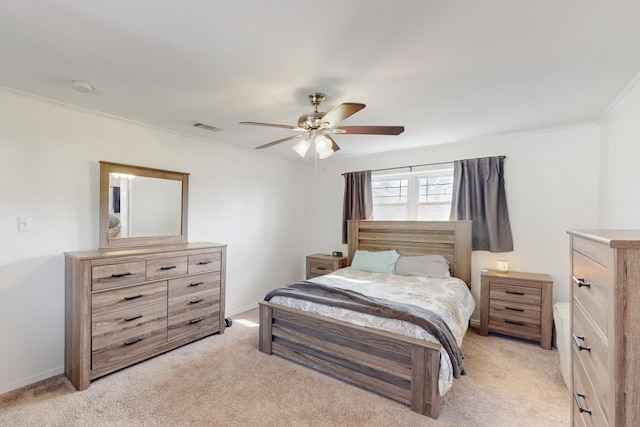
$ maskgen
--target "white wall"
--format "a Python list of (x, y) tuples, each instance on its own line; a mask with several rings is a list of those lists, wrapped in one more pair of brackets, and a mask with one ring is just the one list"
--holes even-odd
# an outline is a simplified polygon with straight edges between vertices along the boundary
[[(472, 259), (472, 293), (479, 302), (480, 268), (495, 268), (497, 258), (507, 259), (511, 270), (551, 274), (554, 281), (554, 301), (569, 301), (569, 256), (567, 229), (592, 227), (596, 225), (598, 176), (599, 128), (596, 124), (578, 127), (504, 136), (488, 139), (377, 155), (354, 157), (343, 159), (331, 158), (314, 170), (307, 171), (311, 185), (307, 194), (307, 233), (305, 248), (306, 253), (323, 252), (342, 249), (346, 252), (346, 246), (341, 244), (342, 201), (344, 185), (342, 172), (451, 161), (458, 159), (505, 155), (505, 174), (506, 190), (514, 243), (514, 252), (496, 254), (483, 251), (474, 251)], [(349, 143), (344, 136), (344, 144)], [(474, 318), (479, 319), (476, 311)]]
[(634, 229), (640, 228), (640, 192), (638, 188), (640, 181), (640, 168), (639, 164), (640, 154), (640, 74), (627, 88), (602, 121), (602, 144), (601, 166), (603, 173), (603, 178), (600, 182), (599, 226), (603, 228)]
[[(233, 314), (254, 306), (270, 289), (304, 275), (303, 245), (300, 239), (303, 209), (300, 203), (303, 187), (298, 181), (303, 165), (247, 150), (242, 150), (60, 105), (0, 88), (0, 393), (64, 372), (64, 252), (99, 248), (99, 160), (103, 160), (186, 172), (190, 173), (189, 216), (189, 240), (228, 243), (227, 284), (227, 314)], [(18, 217), (31, 217), (31, 231), (18, 231)]]

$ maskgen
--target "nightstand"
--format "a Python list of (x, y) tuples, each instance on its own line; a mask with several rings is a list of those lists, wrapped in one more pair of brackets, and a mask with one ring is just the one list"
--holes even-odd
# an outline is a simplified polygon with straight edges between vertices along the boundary
[(489, 332), (493, 332), (529, 340), (539, 341), (542, 348), (551, 350), (553, 319), (552, 306), (553, 284), (550, 276), (546, 274), (515, 272), (502, 273), (495, 270), (489, 270), (481, 274), (480, 335), (486, 336)]
[(324, 275), (348, 266), (347, 265), (348, 257), (344, 256), (340, 257), (335, 257), (330, 255), (317, 253), (306, 257), (306, 278), (308, 279)]

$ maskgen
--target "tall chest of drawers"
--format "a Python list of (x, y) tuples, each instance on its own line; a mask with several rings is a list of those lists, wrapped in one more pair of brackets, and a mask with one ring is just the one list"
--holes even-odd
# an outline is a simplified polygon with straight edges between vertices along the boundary
[(189, 243), (129, 249), (113, 249), (65, 253), (65, 374), (78, 390), (86, 389), (92, 380), (193, 341), (215, 333), (224, 333), (226, 245), (213, 243)]
[(640, 328), (638, 324), (640, 305), (640, 230), (570, 230), (571, 260), (571, 320), (573, 396), (573, 426), (615, 426), (619, 427), (637, 425), (640, 415)]

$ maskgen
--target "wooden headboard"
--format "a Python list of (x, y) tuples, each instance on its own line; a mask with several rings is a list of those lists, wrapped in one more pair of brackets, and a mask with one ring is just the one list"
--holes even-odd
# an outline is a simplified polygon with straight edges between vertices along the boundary
[(348, 224), (348, 256), (350, 265), (356, 250), (377, 251), (395, 249), (400, 255), (414, 255), (441, 254), (449, 260), (452, 275), (461, 279), (469, 285), (471, 281), (471, 221), (386, 221), (364, 220), (350, 220)]

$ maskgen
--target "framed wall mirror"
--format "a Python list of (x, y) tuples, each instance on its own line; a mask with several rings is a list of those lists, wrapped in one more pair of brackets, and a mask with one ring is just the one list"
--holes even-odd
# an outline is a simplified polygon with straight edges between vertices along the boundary
[(100, 249), (182, 243), (187, 243), (188, 186), (189, 174), (185, 173), (123, 164), (100, 161)]

